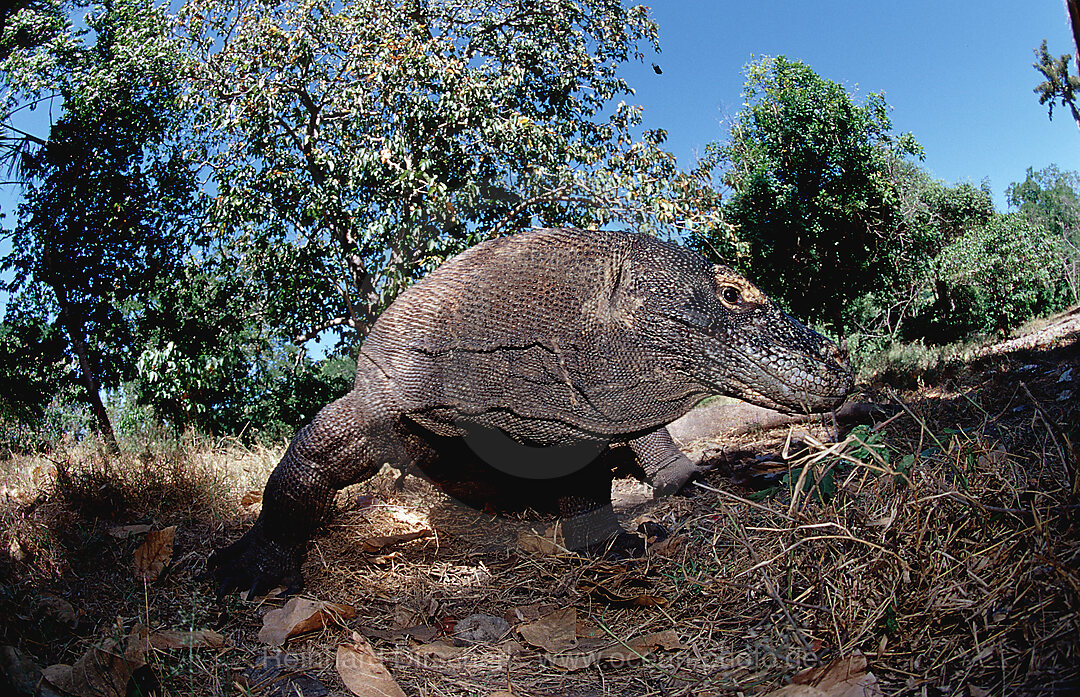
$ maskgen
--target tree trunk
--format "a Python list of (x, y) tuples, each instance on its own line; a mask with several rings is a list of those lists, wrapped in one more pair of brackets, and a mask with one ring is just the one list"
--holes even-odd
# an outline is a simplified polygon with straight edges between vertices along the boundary
[(52, 256), (46, 243), (44, 253), (44, 259), (50, 285), (53, 290), (59, 306), (60, 321), (68, 335), (77, 358), (84, 385), (87, 390), (87, 398), (92, 409), (97, 431), (109, 452), (116, 454), (119, 450), (113, 427), (100, 396), (100, 386), (94, 374), (81, 324), (73, 314), (67, 297), (66, 290), (59, 278), (53, 265)]
[(1080, 0), (1067, 0), (1066, 3), (1073, 35), (1074, 41), (1077, 51), (1074, 56), (1078, 69), (1080, 69)]
[(62, 306), (61, 317), (76, 353), (84, 384), (87, 390), (87, 396), (93, 412), (99, 435), (110, 452), (116, 454), (119, 450), (117, 440), (109, 417), (100, 396), (100, 387), (93, 373), (85, 340), (80, 329), (70, 318), (70, 311), (66, 306)]

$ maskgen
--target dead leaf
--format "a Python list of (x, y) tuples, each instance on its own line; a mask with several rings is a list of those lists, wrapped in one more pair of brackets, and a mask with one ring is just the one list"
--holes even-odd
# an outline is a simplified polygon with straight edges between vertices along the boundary
[(806, 685), (819, 689), (829, 697), (882, 697), (882, 692), (875, 676), (867, 670), (867, 660), (861, 652), (855, 651), (851, 656), (839, 658), (826, 665), (805, 670), (795, 675), (792, 679), (793, 684)]
[(996, 469), (1006, 466), (1008, 462), (1008, 453), (1001, 444), (995, 444), (993, 448), (979, 454), (977, 458), (977, 463), (979, 467), (992, 468)]
[(36, 617), (53, 621), (73, 628), (77, 624), (78, 613), (70, 602), (55, 596), (44, 596), (35, 604), (33, 612)]
[(648, 554), (669, 557), (673, 557), (683, 547), (686, 540), (682, 535), (674, 535), (648, 546)]
[(625, 663), (640, 660), (659, 649), (674, 650), (688, 648), (679, 639), (674, 630), (666, 630), (634, 638), (626, 642), (593, 651), (556, 654), (548, 654), (544, 657), (552, 664), (569, 671), (581, 670), (601, 661), (612, 663)]
[(42, 677), (42, 669), (29, 657), (23, 654), (16, 648), (12, 646), (2, 646), (0, 650), (0, 675), (4, 675), (18, 694), (34, 694), (38, 683)]
[(467, 644), (488, 643), (495, 642), (505, 637), (510, 631), (510, 625), (505, 619), (484, 614), (477, 613), (468, 616), (457, 622), (453, 630), (454, 639), (459, 642)]
[(250, 507), (256, 504), (261, 504), (263, 495), (263, 490), (251, 490), (244, 494), (241, 499), (241, 506), (246, 507)]
[(379, 552), (386, 548), (394, 545), (428, 537), (433, 535), (433, 531), (429, 529), (419, 531), (394, 535), (368, 538), (361, 543), (361, 548), (363, 552), (371, 554)]
[(525, 552), (550, 556), (558, 556), (567, 552), (561, 535), (553, 528), (549, 528), (541, 535), (528, 531), (520, 533), (517, 542), (518, 546)]
[(370, 644), (360, 634), (353, 632), (352, 637), (353, 643), (348, 645), (339, 645), (337, 649), (336, 670), (351, 693), (360, 697), (406, 697), (405, 693), (397, 684)]
[(126, 539), (132, 536), (149, 532), (152, 526), (148, 524), (133, 524), (131, 525), (119, 526), (113, 527), (108, 530), (109, 535), (117, 539)]
[(512, 639), (500, 643), (496, 645), (497, 649), (508, 656), (519, 656), (525, 654), (528, 650), (518, 642)]
[(826, 693), (819, 689), (808, 685), (796, 684), (790, 684), (769, 693), (765, 697), (830, 697)]
[(134, 561), (136, 577), (151, 581), (157, 580), (166, 565), (170, 562), (172, 556), (176, 525), (161, 530), (148, 532), (143, 542), (134, 552)]
[(281, 646), (290, 638), (311, 631), (321, 629), (331, 622), (350, 619), (356, 615), (354, 607), (303, 598), (291, 598), (283, 608), (272, 610), (263, 617), (263, 625), (258, 636), (261, 642), (276, 646)]
[(552, 653), (558, 653), (576, 645), (577, 641), (576, 633), (577, 621), (576, 609), (572, 607), (567, 607), (551, 613), (537, 620), (520, 625), (517, 629), (518, 634), (528, 643)]
[(422, 658), (436, 658), (442, 660), (447, 660), (458, 657), (465, 651), (464, 647), (458, 647), (444, 640), (441, 640), (417, 646), (413, 648), (413, 652), (418, 656)]
[(121, 642), (107, 640), (87, 650), (73, 666), (62, 664), (50, 666), (43, 671), (45, 679), (56, 688), (79, 697), (125, 697), (132, 674), (138, 669), (145, 665), (145, 654), (148, 648), (147, 630), (143, 627), (137, 627)]
[(667, 605), (667, 599), (659, 596), (637, 593), (626, 593), (625, 589), (635, 585), (649, 585), (645, 579), (628, 575), (622, 575), (609, 578), (600, 577), (593, 579), (582, 577), (578, 582), (578, 590), (587, 593), (595, 599), (613, 608), (636, 607), (662, 607)]
[(26, 548), (17, 537), (13, 536), (9, 543), (8, 552), (9, 556), (16, 561), (21, 562), (25, 561), (30, 556)]
[(579, 638), (596, 638), (609, 636), (595, 624), (586, 620), (578, 619), (576, 627), (576, 634)]
[(160, 630), (149, 634), (149, 645), (156, 649), (207, 648), (220, 648), (224, 646), (224, 637), (215, 631), (207, 629), (186, 631), (182, 630)]
[(512, 608), (504, 613), (503, 617), (510, 623), (535, 620), (554, 611), (557, 608), (552, 603), (533, 603), (533, 604)]

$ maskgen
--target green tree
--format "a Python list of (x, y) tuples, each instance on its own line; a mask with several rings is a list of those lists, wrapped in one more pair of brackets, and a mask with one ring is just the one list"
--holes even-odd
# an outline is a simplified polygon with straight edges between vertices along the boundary
[(999, 332), (1015, 327), (1031, 317), (1061, 309), (1071, 298), (1063, 279), (1062, 256), (1058, 236), (1044, 226), (1033, 223), (1020, 214), (996, 214), (987, 225), (971, 227), (944, 248), (935, 262), (937, 276), (946, 289), (945, 298), (947, 305), (929, 318), (938, 320), (939, 328), (931, 337), (943, 341), (969, 338), (973, 334)]
[[(1032, 66), (1043, 75), (1044, 79), (1033, 91), (1039, 95), (1039, 104), (1048, 104), (1048, 117), (1052, 120), (1055, 101), (1069, 108), (1076, 124), (1080, 129), (1080, 111), (1077, 104), (1078, 92), (1080, 92), (1080, 77), (1070, 73), (1069, 66), (1073, 56), (1069, 54), (1064, 54), (1056, 58), (1049, 53), (1045, 38), (1036, 52), (1037, 61)], [(1080, 66), (1080, 0), (1065, 0), (1077, 51), (1076, 55), (1077, 65)]]
[(274, 438), (291, 433), (314, 415), (315, 411), (349, 388), (355, 369), (355, 357), (336, 357), (316, 362), (266, 319), (271, 313), (263, 282), (256, 278), (255, 257), (242, 249), (218, 248), (216, 255), (189, 261), (178, 273), (163, 279), (144, 298), (140, 317), (145, 348), (138, 356), (134, 397), (151, 408), (161, 421), (177, 428), (193, 428), (205, 433), (241, 435), (250, 438)]
[(745, 244), (743, 262), (760, 283), (778, 295), (794, 314), (827, 324), (839, 332), (848, 327), (842, 313), (852, 302), (880, 285), (889, 275), (896, 255), (894, 234), (900, 227), (899, 203), (891, 171), (894, 161), (922, 152), (910, 135), (893, 136), (886, 102), (880, 94), (871, 94), (858, 104), (841, 85), (819, 77), (809, 66), (780, 57), (756, 60), (746, 68), (745, 107), (736, 117), (727, 142), (717, 148), (726, 164), (722, 179), (732, 192), (724, 208), (727, 219), (737, 227), (739, 240)]
[(325, 329), (365, 331), (381, 309), (406, 286), (445, 259), (487, 236), (508, 233), (534, 223), (600, 226), (617, 217), (643, 230), (705, 229), (719, 224), (714, 195), (698, 176), (679, 175), (658, 131), (634, 139), (641, 111), (616, 100), (631, 93), (616, 69), (637, 56), (639, 43), (654, 44), (656, 31), (644, 7), (625, 8), (618, 0), (325, 0), (277, 1), (189, 0), (183, 11), (186, 31), (205, 58), (192, 66), (191, 90), (217, 192), (212, 211), (215, 229), (245, 238), (263, 257), (274, 320), (300, 343)]
[(67, 362), (64, 355), (65, 342), (55, 326), (34, 317), (20, 317), (10, 312), (0, 326), (0, 420), (6, 427), (19, 426), (33, 427), (38, 425), (52, 396), (58, 393), (65, 382)]
[(1060, 241), (1067, 255), (1068, 270), (1066, 278), (1074, 298), (1080, 296), (1080, 173), (1073, 171), (1062, 171), (1055, 165), (1051, 165), (1037, 172), (1029, 167), (1024, 181), (1011, 184), (1006, 191), (1009, 205), (1030, 221), (1060, 234)]
[(167, 19), (146, 0), (114, 0), (90, 6), (84, 17), (86, 30), (75, 29), (71, 20), (79, 5), (54, 3), (42, 18), (30, 4), (8, 19), (10, 30), (42, 23), (55, 28), (58, 7), (67, 10), (66, 23), (53, 32), (51, 40), (12, 50), (1, 65), (8, 114), (20, 105), (54, 96), (63, 106), (43, 146), (20, 155), (26, 187), (24, 203), (11, 236), (13, 248), (2, 266), (15, 274), (6, 289), (12, 293), (31, 293), (43, 298), (36, 306), (41, 318), (55, 317), (65, 333), (103, 440), (115, 449), (113, 429), (100, 395), (100, 388), (118, 385), (134, 368), (129, 352), (134, 339), (130, 315), (143, 291), (176, 266), (178, 253), (191, 243), (195, 180), (178, 144), (173, 139), (180, 117), (175, 84), (178, 66), (177, 44), (162, 33)]
[(901, 336), (908, 337), (926, 327), (914, 319), (936, 303), (947, 302), (948, 288), (936, 274), (935, 262), (943, 249), (968, 229), (987, 225), (995, 213), (988, 185), (977, 187), (968, 183), (950, 185), (932, 178), (925, 169), (907, 160), (897, 159), (892, 163), (891, 179), (897, 196), (899, 216), (896, 228), (890, 233), (891, 251), (887, 272), (875, 287), (849, 305), (846, 315), (854, 331), (852, 338), (858, 351), (863, 353), (884, 348)]

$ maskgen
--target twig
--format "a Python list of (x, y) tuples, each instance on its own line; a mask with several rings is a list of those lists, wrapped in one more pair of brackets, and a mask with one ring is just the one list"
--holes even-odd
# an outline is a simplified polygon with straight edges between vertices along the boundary
[(1028, 396), (1044, 424), (1057, 450), (1065, 468), (1068, 479), (1070, 483), (1070, 491), (1071, 497), (1075, 497), (1077, 493), (1080, 482), (1077, 477), (1077, 471), (1071, 458), (1067, 457), (1059, 441), (1055, 432), (1057, 424), (1050, 419), (1040, 402), (1036, 399), (1023, 380), (1018, 383)]
[(739, 502), (780, 517), (791, 522), (798, 522), (796, 519), (780, 511), (775, 510), (731, 493), (709, 486), (698, 481), (694, 481), (693, 484), (705, 490), (725, 496)]

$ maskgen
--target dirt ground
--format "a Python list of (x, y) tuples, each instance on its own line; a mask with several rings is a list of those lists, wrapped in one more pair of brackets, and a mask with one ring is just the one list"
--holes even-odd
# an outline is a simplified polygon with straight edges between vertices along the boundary
[[(492, 515), (455, 502), (420, 478), (388, 472), (339, 496), (340, 512), (309, 547), (304, 598), (337, 605), (315, 615), (310, 630), (288, 638), (273, 632), (286, 600), (215, 599), (208, 583), (196, 579), (211, 551), (235, 539), (258, 514), (258, 490), (282, 451), (192, 440), (145, 445), (110, 460), (85, 443), (5, 462), (0, 508), (0, 662), (11, 690), (42, 694), (287, 695), (765, 695), (797, 678), (832, 694), (962, 695), (1013, 694), (1065, 695), (1080, 693), (1080, 321), (1074, 311), (1009, 344), (996, 344), (929, 373), (869, 381), (856, 399), (881, 406), (861, 424), (809, 423), (770, 428), (727, 423), (713, 437), (687, 446), (715, 468), (680, 494), (653, 501), (644, 484), (618, 480), (615, 498), (628, 530), (651, 520), (671, 534), (650, 539), (644, 559), (605, 562), (561, 550), (555, 519), (530, 512)], [(803, 670), (844, 664), (852, 679), (838, 688)]]

